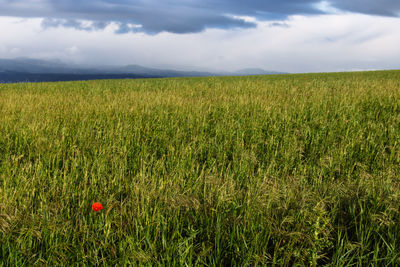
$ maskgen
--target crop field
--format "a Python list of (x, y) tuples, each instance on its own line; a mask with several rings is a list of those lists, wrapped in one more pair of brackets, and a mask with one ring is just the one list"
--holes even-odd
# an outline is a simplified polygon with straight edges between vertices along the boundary
[[(0, 266), (104, 265), (191, 266), (318, 265), (341, 266), (400, 265), (400, 71), (229, 77), (88, 81), (76, 82), (0, 84)], [(99, 201), (105, 208), (93, 212), (91, 204)]]

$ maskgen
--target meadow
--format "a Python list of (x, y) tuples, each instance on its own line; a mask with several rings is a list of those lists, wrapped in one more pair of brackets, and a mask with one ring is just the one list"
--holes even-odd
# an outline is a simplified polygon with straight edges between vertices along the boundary
[[(187, 266), (322, 265), (335, 266), (400, 265), (400, 71), (367, 72), (228, 77), (82, 81), (76, 82), (0, 84), (0, 266), (104, 265)], [(101, 202), (105, 209), (95, 212), (91, 208), (93, 202)]]

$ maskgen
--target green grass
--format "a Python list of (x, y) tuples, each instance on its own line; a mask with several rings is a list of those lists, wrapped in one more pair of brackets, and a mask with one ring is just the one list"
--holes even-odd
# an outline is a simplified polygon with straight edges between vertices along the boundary
[[(339, 266), (400, 265), (400, 124), (400, 71), (377, 72), (237, 77), (93, 81), (77, 82), (16, 84), (0, 84), (0, 265), (123, 265), (131, 264), (153, 266), (209, 265), (325, 265)], [(94, 213), (90, 205), (97, 201), (104, 205), (104, 210)]]

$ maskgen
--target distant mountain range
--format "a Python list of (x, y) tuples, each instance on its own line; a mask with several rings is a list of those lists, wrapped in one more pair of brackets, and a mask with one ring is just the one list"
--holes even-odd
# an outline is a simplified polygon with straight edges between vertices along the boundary
[(102, 79), (147, 78), (180, 77), (195, 77), (218, 76), (264, 75), (273, 74), (280, 74), (283, 72), (266, 71), (262, 69), (254, 68), (245, 69), (234, 72), (222, 72), (185, 71), (165, 69), (149, 68), (138, 65), (112, 66), (85, 67), (77, 65), (67, 64), (60, 61), (52, 61), (24, 58), (18, 58), (16, 59), (0, 59), (0, 83), (23, 82), (65, 81)]

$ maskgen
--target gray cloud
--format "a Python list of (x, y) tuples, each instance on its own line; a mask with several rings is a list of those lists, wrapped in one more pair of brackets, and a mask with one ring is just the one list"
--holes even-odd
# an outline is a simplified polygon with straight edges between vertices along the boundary
[[(322, 0), (197, 0), (12, 0), (0, 0), (0, 16), (37, 17), (47, 18), (43, 21), (43, 27), (71, 27), (81, 30), (91, 31), (104, 29), (109, 23), (114, 22), (120, 26), (116, 33), (125, 33), (139, 31), (150, 33), (168, 32), (181, 33), (200, 32), (207, 28), (246, 28), (255, 27), (254, 23), (246, 21), (236, 16), (251, 16), (261, 20), (285, 20), (288, 16), (297, 14), (308, 15), (324, 13), (315, 6)], [(345, 11), (387, 16), (398, 16), (400, 11), (400, 0), (394, 0), (331, 0), (324, 2), (329, 2), (332, 6)], [(91, 25), (87, 25), (82, 20), (94, 21)], [(137, 27), (131, 25), (142, 25)]]
[(200, 32), (207, 28), (246, 28), (255, 27), (255, 24), (233, 16), (252, 16), (262, 20), (270, 19), (271, 20), (284, 19), (293, 14), (313, 14), (322, 13), (313, 6), (318, 0), (290, 0), (284, 1), (274, 0), (183, 0), (90, 0), (0, 0), (0, 15), (9, 16), (32, 17), (43, 17), (47, 18), (43, 23), (43, 27), (74, 27), (81, 30), (88, 30), (101, 29), (101, 27), (86, 27), (78, 20), (89, 20), (106, 25), (115, 21), (119, 26), (118, 33), (125, 33), (139, 30), (138, 28), (129, 26), (133, 24), (141, 24), (140, 30), (150, 33), (168, 32), (181, 33)]
[(56, 28), (60, 27), (77, 29), (78, 30), (88, 31), (101, 30), (105, 29), (110, 23), (111, 22), (95, 21), (85, 22), (85, 21), (74, 19), (69, 19), (49, 18), (44, 18), (42, 21), (41, 25), (43, 29)]
[(329, 2), (331, 2), (333, 6), (342, 10), (354, 12), (374, 15), (389, 16), (393, 16), (395, 17), (400, 16), (400, 1), (398, 0), (339, 0), (333, 0)]
[(273, 22), (268, 25), (271, 27), (278, 27), (289, 28), (290, 26), (290, 25), (284, 22)]
[(100, 21), (93, 21), (89, 23), (85, 23), (81, 21), (72, 19), (63, 19), (45, 18), (42, 22), (42, 27), (45, 29), (50, 28), (61, 27), (70, 28), (74, 28), (80, 30), (90, 31), (97, 30), (102, 30), (106, 28), (109, 23)]

